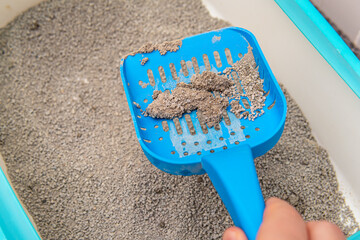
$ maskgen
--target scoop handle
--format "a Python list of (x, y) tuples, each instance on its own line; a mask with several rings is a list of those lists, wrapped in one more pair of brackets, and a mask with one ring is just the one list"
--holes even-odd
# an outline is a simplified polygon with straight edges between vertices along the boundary
[(202, 158), (202, 166), (207, 173), (216, 189), (234, 222), (235, 226), (240, 227), (245, 233), (249, 240), (255, 240), (259, 228), (262, 222), (263, 214), (265, 206), (264, 201), (255, 168), (254, 161), (251, 149), (248, 145), (241, 145), (218, 153), (214, 153), (207, 155)]

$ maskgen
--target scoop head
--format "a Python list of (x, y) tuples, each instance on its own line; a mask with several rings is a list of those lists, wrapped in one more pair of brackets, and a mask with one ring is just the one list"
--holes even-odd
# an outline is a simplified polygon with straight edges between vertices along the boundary
[[(158, 168), (168, 173), (185, 175), (200, 174), (205, 173), (201, 163), (202, 156), (228, 150), (246, 144), (250, 147), (254, 158), (262, 155), (272, 148), (280, 137), (283, 130), (286, 116), (286, 100), (253, 34), (242, 28), (230, 27), (182, 39), (181, 45), (177, 51), (164, 53), (157, 50), (147, 53), (139, 53), (128, 56), (122, 60), (120, 68), (122, 81), (134, 124), (137, 137), (144, 152), (149, 160)], [(207, 128), (199, 119), (196, 111), (185, 114), (180, 119), (156, 119), (144, 116), (143, 112), (153, 100), (152, 96), (155, 90), (165, 91), (174, 89), (178, 82), (189, 83), (191, 76), (198, 72), (209, 70), (215, 72), (220, 72), (242, 58), (249, 50), (251, 45), (260, 76), (264, 81), (264, 94), (266, 98), (263, 115), (253, 121), (246, 119), (239, 119), (229, 110), (217, 127)], [(246, 108), (246, 104), (242, 100), (238, 101)]]

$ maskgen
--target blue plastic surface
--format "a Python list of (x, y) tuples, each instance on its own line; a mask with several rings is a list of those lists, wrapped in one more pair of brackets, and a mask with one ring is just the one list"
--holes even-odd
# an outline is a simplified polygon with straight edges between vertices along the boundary
[(360, 61), (327, 21), (308, 0), (274, 0), (318, 51), (340, 76), (360, 99)]
[(360, 240), (360, 231), (358, 231), (358, 232), (349, 237), (348, 240)]
[(30, 221), (21, 205), (12, 189), (3, 172), (1, 168), (0, 169), (0, 219), (0, 239), (17, 240), (40, 240), (40, 238)]
[(257, 232), (262, 222), (262, 219), (265, 206), (257, 176), (252, 154), (251, 150), (248, 145), (243, 145), (224, 152), (203, 156), (203, 166), (210, 178), (232, 218), (235, 225), (243, 229), (250, 240), (256, 239)]
[[(162, 55), (157, 51), (143, 54), (139, 53), (122, 60), (120, 68), (121, 76), (129, 105), (137, 136), (141, 146), (149, 160), (158, 168), (168, 173), (185, 175), (202, 174), (207, 171), (213, 183), (237, 226), (241, 226), (248, 235), (249, 240), (254, 240), (262, 218), (264, 202), (254, 168), (253, 158), (262, 155), (274, 146), (280, 137), (284, 127), (286, 112), (286, 100), (268, 65), (262, 52), (255, 38), (249, 31), (239, 28), (232, 27), (206, 33), (183, 39), (179, 50)], [(180, 118), (182, 134), (178, 134), (173, 120), (155, 119), (143, 116), (142, 112), (152, 101), (153, 90), (171, 90), (176, 87), (177, 81), (188, 82), (195, 71), (193, 65), (194, 57), (202, 73), (205, 69), (204, 54), (208, 57), (211, 67), (211, 71), (220, 72), (230, 66), (225, 55), (225, 49), (229, 49), (234, 63), (247, 53), (249, 44), (253, 49), (253, 53), (261, 77), (264, 81), (264, 90), (268, 93), (263, 110), (265, 114), (253, 121), (243, 119), (239, 120), (229, 110), (230, 126), (221, 120), (219, 130), (209, 129), (207, 134), (203, 133), (195, 111), (189, 114), (197, 134), (191, 135), (184, 116)], [(214, 51), (218, 52), (223, 66), (218, 67), (215, 62)], [(177, 77), (173, 76), (170, 69), (171, 63), (175, 66)], [(169, 131), (165, 131), (162, 126), (163, 120), (169, 125)], [(181, 67), (182, 59), (186, 63), (188, 74)], [(167, 80), (162, 80), (159, 71), (163, 69)], [(149, 59), (144, 66), (140, 64), (145, 57)], [(152, 74), (155, 82), (150, 81)]]

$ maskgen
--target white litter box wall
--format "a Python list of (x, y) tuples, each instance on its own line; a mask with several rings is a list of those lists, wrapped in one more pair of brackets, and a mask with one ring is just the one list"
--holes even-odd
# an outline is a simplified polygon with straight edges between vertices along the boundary
[(311, 1), (343, 31), (357, 47), (360, 47), (360, 1), (352, 0), (313, 0)]
[(1, 0), (0, 3), (0, 27), (3, 27), (13, 19), (21, 13), (27, 9), (39, 3), (44, 0)]
[(225, 0), (221, 1), (215, 0), (203, 0), (203, 2), (213, 16), (229, 21), (232, 25), (245, 28), (254, 33), (278, 81), (283, 83), (300, 107), (310, 123), (313, 133), (321, 145), (328, 151), (337, 173), (340, 184), (340, 189), (344, 192), (347, 203), (353, 211), (357, 220), (360, 221), (360, 176), (359, 172), (360, 166), (360, 129), (358, 124), (360, 117), (360, 100), (326, 61), (303, 35), (274, 1), (264, 0)]

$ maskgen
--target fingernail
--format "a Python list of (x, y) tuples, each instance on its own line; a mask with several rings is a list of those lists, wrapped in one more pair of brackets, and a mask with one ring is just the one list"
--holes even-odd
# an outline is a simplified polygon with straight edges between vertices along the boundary
[(245, 240), (247, 239), (245, 235), (242, 231), (242, 230), (236, 227), (230, 227), (232, 228), (228, 228), (225, 232), (222, 239), (225, 240)]

